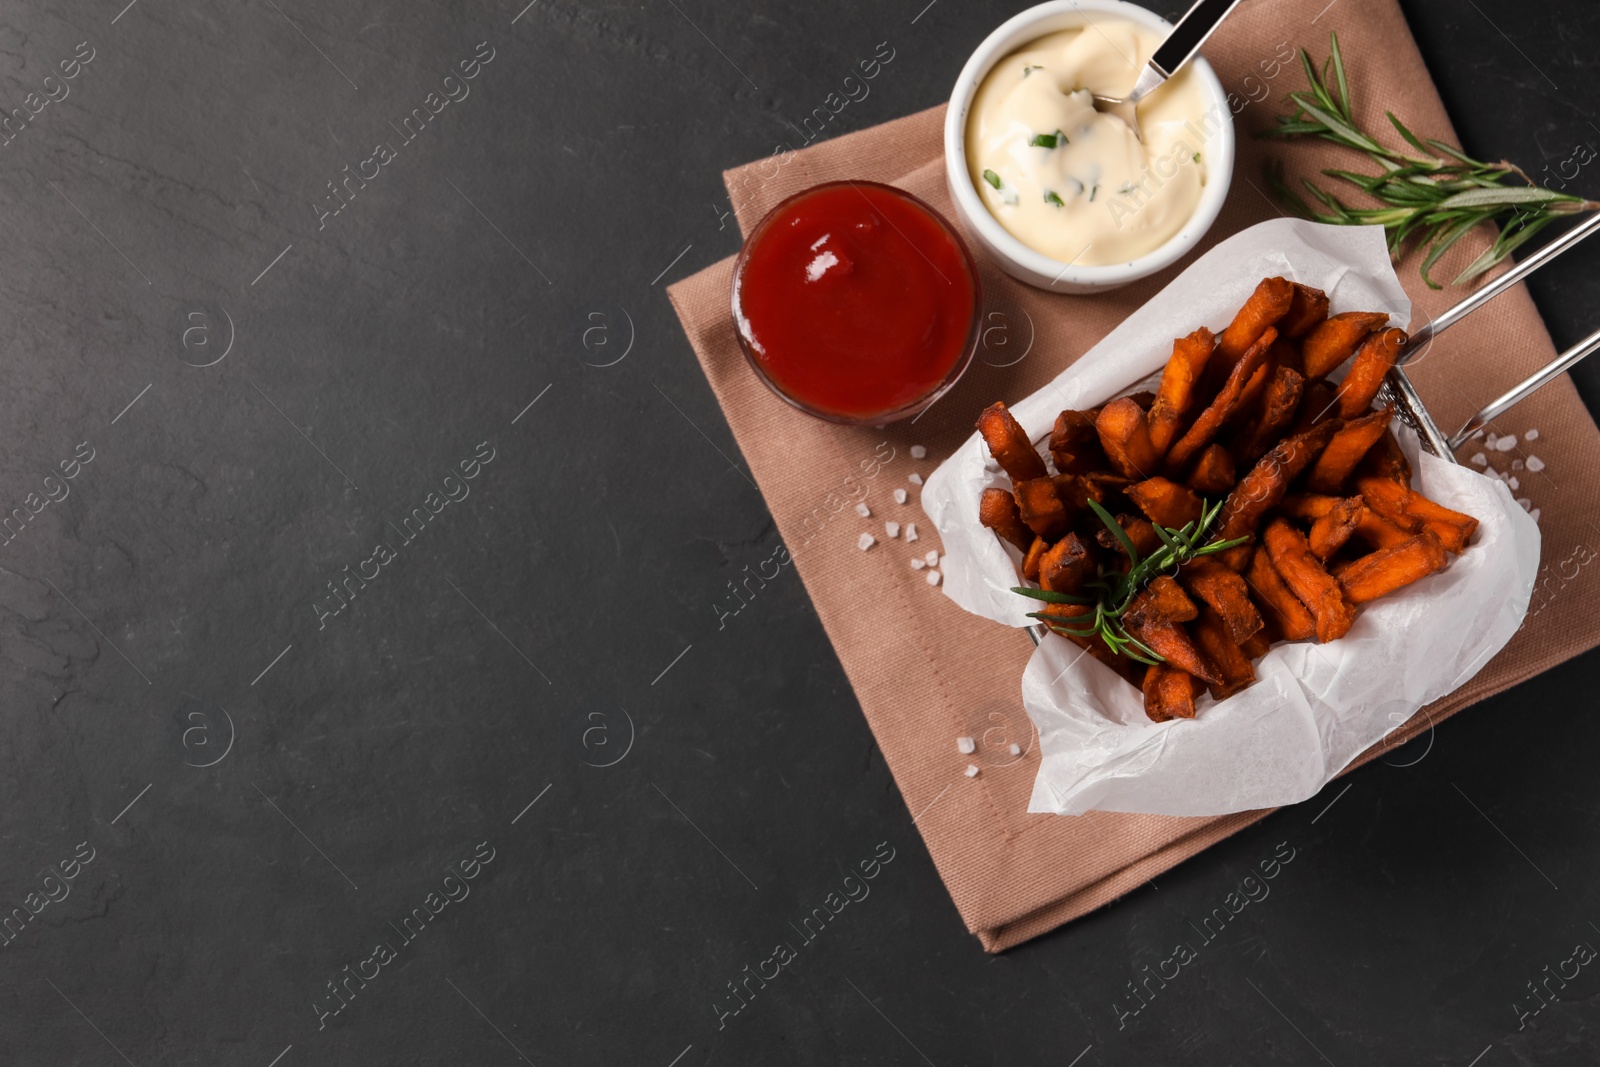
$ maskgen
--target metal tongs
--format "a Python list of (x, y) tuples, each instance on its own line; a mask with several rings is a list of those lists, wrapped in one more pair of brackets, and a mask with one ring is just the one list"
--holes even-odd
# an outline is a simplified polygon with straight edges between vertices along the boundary
[(1445, 435), (1421, 399), (1403, 368), (1407, 363), (1415, 361), (1442, 332), (1600, 229), (1600, 213), (1588, 218), (1529, 255), (1412, 334), (1397, 366), (1390, 371), (1384, 391), (1400, 416), (1419, 436), (1422, 446), (1436, 456), (1458, 463), (1453, 453), (1465, 443), (1484, 432), (1492, 420), (1563, 373), (1600, 348), (1600, 329), (1593, 333), (1480, 410), (1452, 435)]

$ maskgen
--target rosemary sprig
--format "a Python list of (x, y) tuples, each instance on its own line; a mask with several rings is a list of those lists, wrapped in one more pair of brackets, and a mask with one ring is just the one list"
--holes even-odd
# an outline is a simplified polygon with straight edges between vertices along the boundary
[(1095, 593), (1093, 598), (1015, 586), (1011, 591), (1045, 603), (1078, 605), (1093, 608), (1092, 618), (1088, 612), (1066, 619), (1041, 612), (1028, 613), (1058, 634), (1083, 638), (1099, 637), (1110, 650), (1151, 666), (1165, 659), (1126, 631), (1121, 618), (1140, 591), (1155, 577), (1195, 559), (1248, 542), (1249, 536), (1223, 541), (1204, 542), (1225, 501), (1203, 506), (1200, 518), (1177, 530), (1156, 525), (1154, 529), (1163, 546), (1142, 559), (1126, 530), (1098, 503), (1091, 499), (1087, 504), (1127, 552), (1129, 567), (1123, 570), (1100, 566), (1097, 578), (1084, 586)]
[(1285, 181), (1281, 163), (1267, 165), (1267, 181), (1288, 207), (1305, 218), (1329, 224), (1385, 226), (1391, 255), (1400, 256), (1408, 240), (1428, 249), (1420, 271), (1430, 288), (1443, 288), (1430, 278), (1430, 270), (1456, 242), (1483, 222), (1499, 223), (1500, 231), (1492, 246), (1465, 268), (1452, 284), (1468, 281), (1491, 269), (1550, 223), (1562, 217), (1600, 209), (1599, 202), (1537, 186), (1512, 162), (1479, 162), (1448, 143), (1415, 135), (1391, 112), (1385, 112), (1398, 133), (1417, 155), (1393, 148), (1360, 129), (1353, 117), (1345, 69), (1336, 33), (1331, 35), (1331, 54), (1319, 75), (1307, 50), (1300, 51), (1309, 91), (1289, 93), (1293, 111), (1278, 117), (1278, 126), (1260, 133), (1264, 137), (1314, 136), (1364, 153), (1381, 168), (1375, 175), (1330, 168), (1322, 173), (1360, 188), (1384, 207), (1354, 208), (1308, 179), (1302, 179), (1303, 187), (1326, 211), (1313, 210)]

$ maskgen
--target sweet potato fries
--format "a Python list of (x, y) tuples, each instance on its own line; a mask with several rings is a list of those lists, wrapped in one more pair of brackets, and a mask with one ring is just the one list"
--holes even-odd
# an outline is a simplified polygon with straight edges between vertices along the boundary
[[(1034, 616), (1141, 688), (1152, 721), (1194, 717), (1200, 694), (1222, 700), (1255, 682), (1253, 663), (1277, 640), (1333, 642), (1349, 631), (1361, 606), (1443, 569), (1470, 544), (1478, 520), (1443, 507), (1413, 490), (1410, 469), (1389, 428), (1392, 409), (1371, 410), (1380, 386), (1408, 340), (1382, 313), (1344, 312), (1332, 315), (1324, 292), (1280, 278), (1266, 278), (1219, 335), (1203, 327), (1177, 340), (1157, 391), (1121, 398), (1089, 411), (1061, 411), (1047, 445), (1054, 471), (1002, 402), (983, 411), (977, 429), (1013, 487), (984, 490), (979, 520), (1021, 553), (1024, 578), (1039, 585), (1017, 591), (1044, 603)], [(1326, 378), (1347, 362), (1351, 365), (1337, 385)]]

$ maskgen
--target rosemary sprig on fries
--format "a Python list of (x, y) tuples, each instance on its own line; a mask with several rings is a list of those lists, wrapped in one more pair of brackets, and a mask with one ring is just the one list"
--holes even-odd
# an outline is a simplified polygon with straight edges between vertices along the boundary
[(1128, 633), (1121, 622), (1124, 613), (1150, 580), (1191, 560), (1231, 548), (1250, 540), (1249, 536), (1205, 544), (1205, 538), (1226, 500), (1204, 506), (1198, 519), (1177, 530), (1155, 524), (1153, 528), (1163, 547), (1142, 559), (1130, 536), (1109, 512), (1092, 498), (1087, 503), (1125, 550), (1131, 566), (1125, 571), (1100, 568), (1098, 577), (1084, 586), (1098, 594), (1093, 598), (1017, 586), (1011, 591), (1045, 603), (1093, 606), (1092, 618), (1087, 612), (1067, 618), (1042, 612), (1027, 613), (1061, 635), (1088, 638), (1098, 635), (1112, 651), (1149, 665), (1165, 662), (1165, 658)]
[[(1420, 139), (1391, 112), (1385, 112), (1398, 133), (1420, 156), (1391, 148), (1359, 128), (1352, 115), (1349, 90), (1337, 36), (1332, 34), (1331, 55), (1319, 76), (1307, 50), (1300, 50), (1309, 90), (1289, 94), (1293, 112), (1279, 116), (1277, 127), (1261, 132), (1263, 137), (1315, 136), (1365, 153), (1381, 168), (1378, 174), (1364, 174), (1329, 168), (1322, 173), (1356, 186), (1385, 206), (1374, 208), (1352, 208), (1311, 180), (1301, 179), (1305, 189), (1327, 212), (1314, 211), (1284, 180), (1281, 163), (1268, 166), (1267, 180), (1286, 206), (1303, 217), (1327, 224), (1385, 226), (1392, 255), (1400, 255), (1408, 239), (1429, 250), (1420, 271), (1430, 288), (1443, 288), (1430, 277), (1430, 270), (1455, 243), (1483, 222), (1497, 222), (1501, 228), (1496, 241), (1457, 276), (1452, 284), (1461, 284), (1491, 269), (1546, 226), (1562, 217), (1600, 209), (1600, 203), (1535, 185), (1520, 168), (1508, 162), (1485, 163), (1438, 139)], [(1509, 180), (1521, 180), (1525, 185), (1506, 185)]]

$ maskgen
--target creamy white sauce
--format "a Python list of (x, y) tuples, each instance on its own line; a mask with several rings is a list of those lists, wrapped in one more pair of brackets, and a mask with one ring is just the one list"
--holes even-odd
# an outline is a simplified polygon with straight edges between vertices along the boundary
[(991, 214), (1024, 244), (1055, 259), (1087, 266), (1128, 262), (1156, 249), (1176, 233), (1195, 211), (1206, 177), (1205, 141), (1227, 120), (1219, 112), (1208, 116), (1205, 95), (1190, 71), (1184, 70), (1137, 105), (1143, 144), (1123, 120), (1094, 110), (1090, 92), (1122, 98), (1130, 91), (1162, 36), (1156, 31), (1122, 19), (1096, 18), (1092, 25), (1043, 36), (998, 62), (978, 88), (967, 119), (966, 153), (971, 179)]

